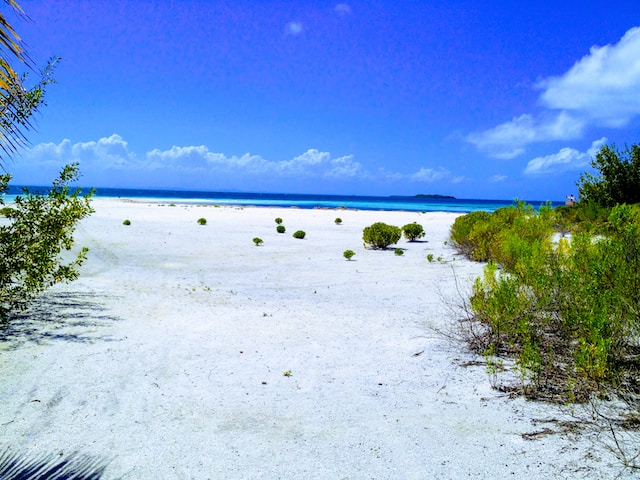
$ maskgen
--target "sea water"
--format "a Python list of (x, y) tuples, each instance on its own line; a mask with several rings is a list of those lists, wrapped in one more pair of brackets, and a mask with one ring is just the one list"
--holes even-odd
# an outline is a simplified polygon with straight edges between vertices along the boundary
[[(253, 206), (295, 207), (304, 209), (323, 208), (342, 208), (366, 210), (413, 211), (428, 212), (450, 212), (467, 213), (482, 210), (490, 212), (513, 204), (513, 200), (456, 199), (447, 197), (397, 196), (367, 196), (261, 193), (187, 191), (179, 190), (122, 189), (110, 188), (98, 188), (96, 192), (96, 198), (121, 198), (145, 201), (198, 204)], [(22, 194), (22, 187), (11, 186), (3, 199), (5, 203), (13, 201), (16, 195)], [(28, 187), (33, 192), (47, 193), (47, 187)], [(526, 201), (536, 208), (547, 202), (541, 201)], [(558, 202), (550, 202), (552, 206), (562, 205)]]

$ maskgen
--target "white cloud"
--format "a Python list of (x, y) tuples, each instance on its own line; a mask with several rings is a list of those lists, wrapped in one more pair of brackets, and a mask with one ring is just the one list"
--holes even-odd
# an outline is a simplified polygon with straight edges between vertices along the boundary
[(495, 158), (509, 159), (514, 158), (524, 153), (527, 145), (538, 142), (575, 139), (581, 136), (584, 126), (584, 122), (564, 112), (560, 112), (556, 114), (550, 114), (537, 119), (530, 115), (525, 114), (485, 131), (472, 133), (467, 136), (466, 140), (474, 145), (480, 150)]
[(640, 26), (629, 30), (617, 44), (591, 48), (590, 53), (577, 62), (570, 70), (563, 75), (546, 79), (538, 83), (538, 88), (544, 90), (541, 96), (542, 103), (549, 108), (574, 112), (609, 127), (623, 127), (633, 118), (640, 115)]
[(286, 27), (286, 33), (293, 36), (297, 36), (303, 33), (303, 27), (301, 23), (300, 22), (292, 21), (294, 22), (289, 22)]
[(587, 126), (624, 127), (633, 119), (640, 115), (640, 27), (629, 29), (617, 44), (591, 48), (590, 53), (581, 59), (563, 75), (542, 80), (535, 86), (542, 91), (539, 102), (546, 109), (537, 115), (525, 114), (492, 128), (467, 135), (464, 139), (489, 156), (506, 159), (514, 158), (525, 153), (526, 147), (534, 143), (581, 138)]
[(555, 154), (535, 158), (528, 162), (527, 166), (524, 171), (525, 174), (532, 175), (536, 175), (549, 174), (563, 171), (576, 170), (582, 169), (588, 165), (591, 158), (595, 156), (600, 147), (606, 143), (607, 139), (604, 137), (593, 142), (590, 148), (585, 153), (572, 148), (563, 148)]
[(417, 172), (410, 177), (412, 181), (419, 182), (430, 183), (435, 181), (442, 180), (449, 175), (449, 171), (445, 169), (441, 168), (437, 169), (427, 168), (422, 168)]
[(293, 177), (340, 178), (363, 177), (367, 175), (360, 163), (354, 160), (352, 154), (335, 158), (328, 152), (311, 149), (289, 160), (275, 161), (267, 160), (260, 156), (247, 153), (241, 156), (228, 156), (223, 153), (213, 152), (205, 145), (195, 146), (174, 146), (166, 150), (154, 149), (139, 157), (129, 151), (127, 142), (117, 134), (94, 141), (72, 143), (68, 138), (58, 144), (45, 143), (34, 146), (24, 154), (32, 164), (43, 164), (60, 166), (72, 162), (79, 162), (82, 171), (100, 172), (117, 170), (122, 171), (126, 170), (140, 174), (147, 172), (164, 172), (168, 175), (221, 173), (235, 176), (252, 175), (266, 175), (274, 177)]
[(507, 180), (508, 178), (508, 176), (504, 175), (495, 175), (491, 177), (490, 180), (493, 183), (501, 183)]
[(348, 15), (352, 13), (352, 9), (351, 8), (348, 4), (342, 3), (338, 3), (334, 8), (334, 12), (340, 16), (344, 16)]

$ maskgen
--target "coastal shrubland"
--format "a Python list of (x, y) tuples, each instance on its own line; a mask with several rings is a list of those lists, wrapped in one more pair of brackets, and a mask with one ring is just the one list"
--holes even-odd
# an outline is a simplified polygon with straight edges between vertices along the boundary
[[(457, 218), (451, 229), (451, 239), (455, 248), (470, 259), (488, 262), (483, 277), (476, 280), (469, 303), (471, 317), (464, 322), (467, 339), (478, 352), (484, 354), (490, 365), (496, 358), (508, 356), (515, 359), (519, 378), (518, 390), (528, 396), (559, 401), (585, 401), (593, 397), (611, 394), (634, 399), (633, 408), (636, 414), (640, 405), (640, 218), (640, 206), (623, 203), (610, 204), (610, 195), (599, 195), (609, 190), (610, 176), (604, 172), (601, 177), (581, 176), (580, 191), (587, 194), (573, 207), (552, 208), (546, 204), (537, 209), (518, 201), (510, 207), (490, 213), (477, 212)], [(603, 156), (611, 163), (611, 147), (603, 147), (594, 163), (603, 166)], [(616, 200), (635, 200), (634, 193)], [(630, 148), (637, 163), (638, 147)]]
[(385, 249), (391, 245), (395, 244), (401, 239), (401, 231), (400, 227), (388, 225), (382, 222), (378, 222), (364, 228), (363, 233), (363, 240), (366, 246), (375, 249)]

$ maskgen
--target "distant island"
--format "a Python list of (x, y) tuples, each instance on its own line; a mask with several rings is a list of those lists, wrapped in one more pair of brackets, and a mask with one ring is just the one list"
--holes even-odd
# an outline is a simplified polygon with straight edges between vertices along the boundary
[(420, 198), (439, 199), (455, 199), (455, 196), (436, 194), (418, 194), (414, 196), (416, 197), (414, 198)]

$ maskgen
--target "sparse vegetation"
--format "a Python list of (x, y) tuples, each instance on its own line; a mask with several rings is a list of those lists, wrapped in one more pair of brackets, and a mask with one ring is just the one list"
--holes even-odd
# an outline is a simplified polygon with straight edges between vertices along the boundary
[(253, 240), (253, 241), (256, 246), (259, 246), (263, 244), (263, 240), (262, 239), (258, 237), (254, 237)]
[(344, 259), (345, 257), (347, 260), (351, 260), (351, 259), (356, 253), (352, 250), (348, 249), (343, 252)]
[(363, 233), (363, 240), (366, 245), (374, 249), (385, 249), (391, 245), (397, 243), (401, 237), (401, 229), (396, 226), (392, 226), (381, 222), (377, 222), (370, 226), (364, 228)]
[(404, 255), (404, 250), (400, 248), (396, 248), (394, 251), (394, 253), (396, 256), (400, 256)]
[(302, 230), (297, 230), (297, 231), (293, 233), (293, 237), (297, 239), (304, 239), (306, 235), (306, 232)]
[(422, 225), (413, 222), (404, 226), (402, 229), (404, 236), (408, 241), (412, 242), (424, 237), (425, 233)]

